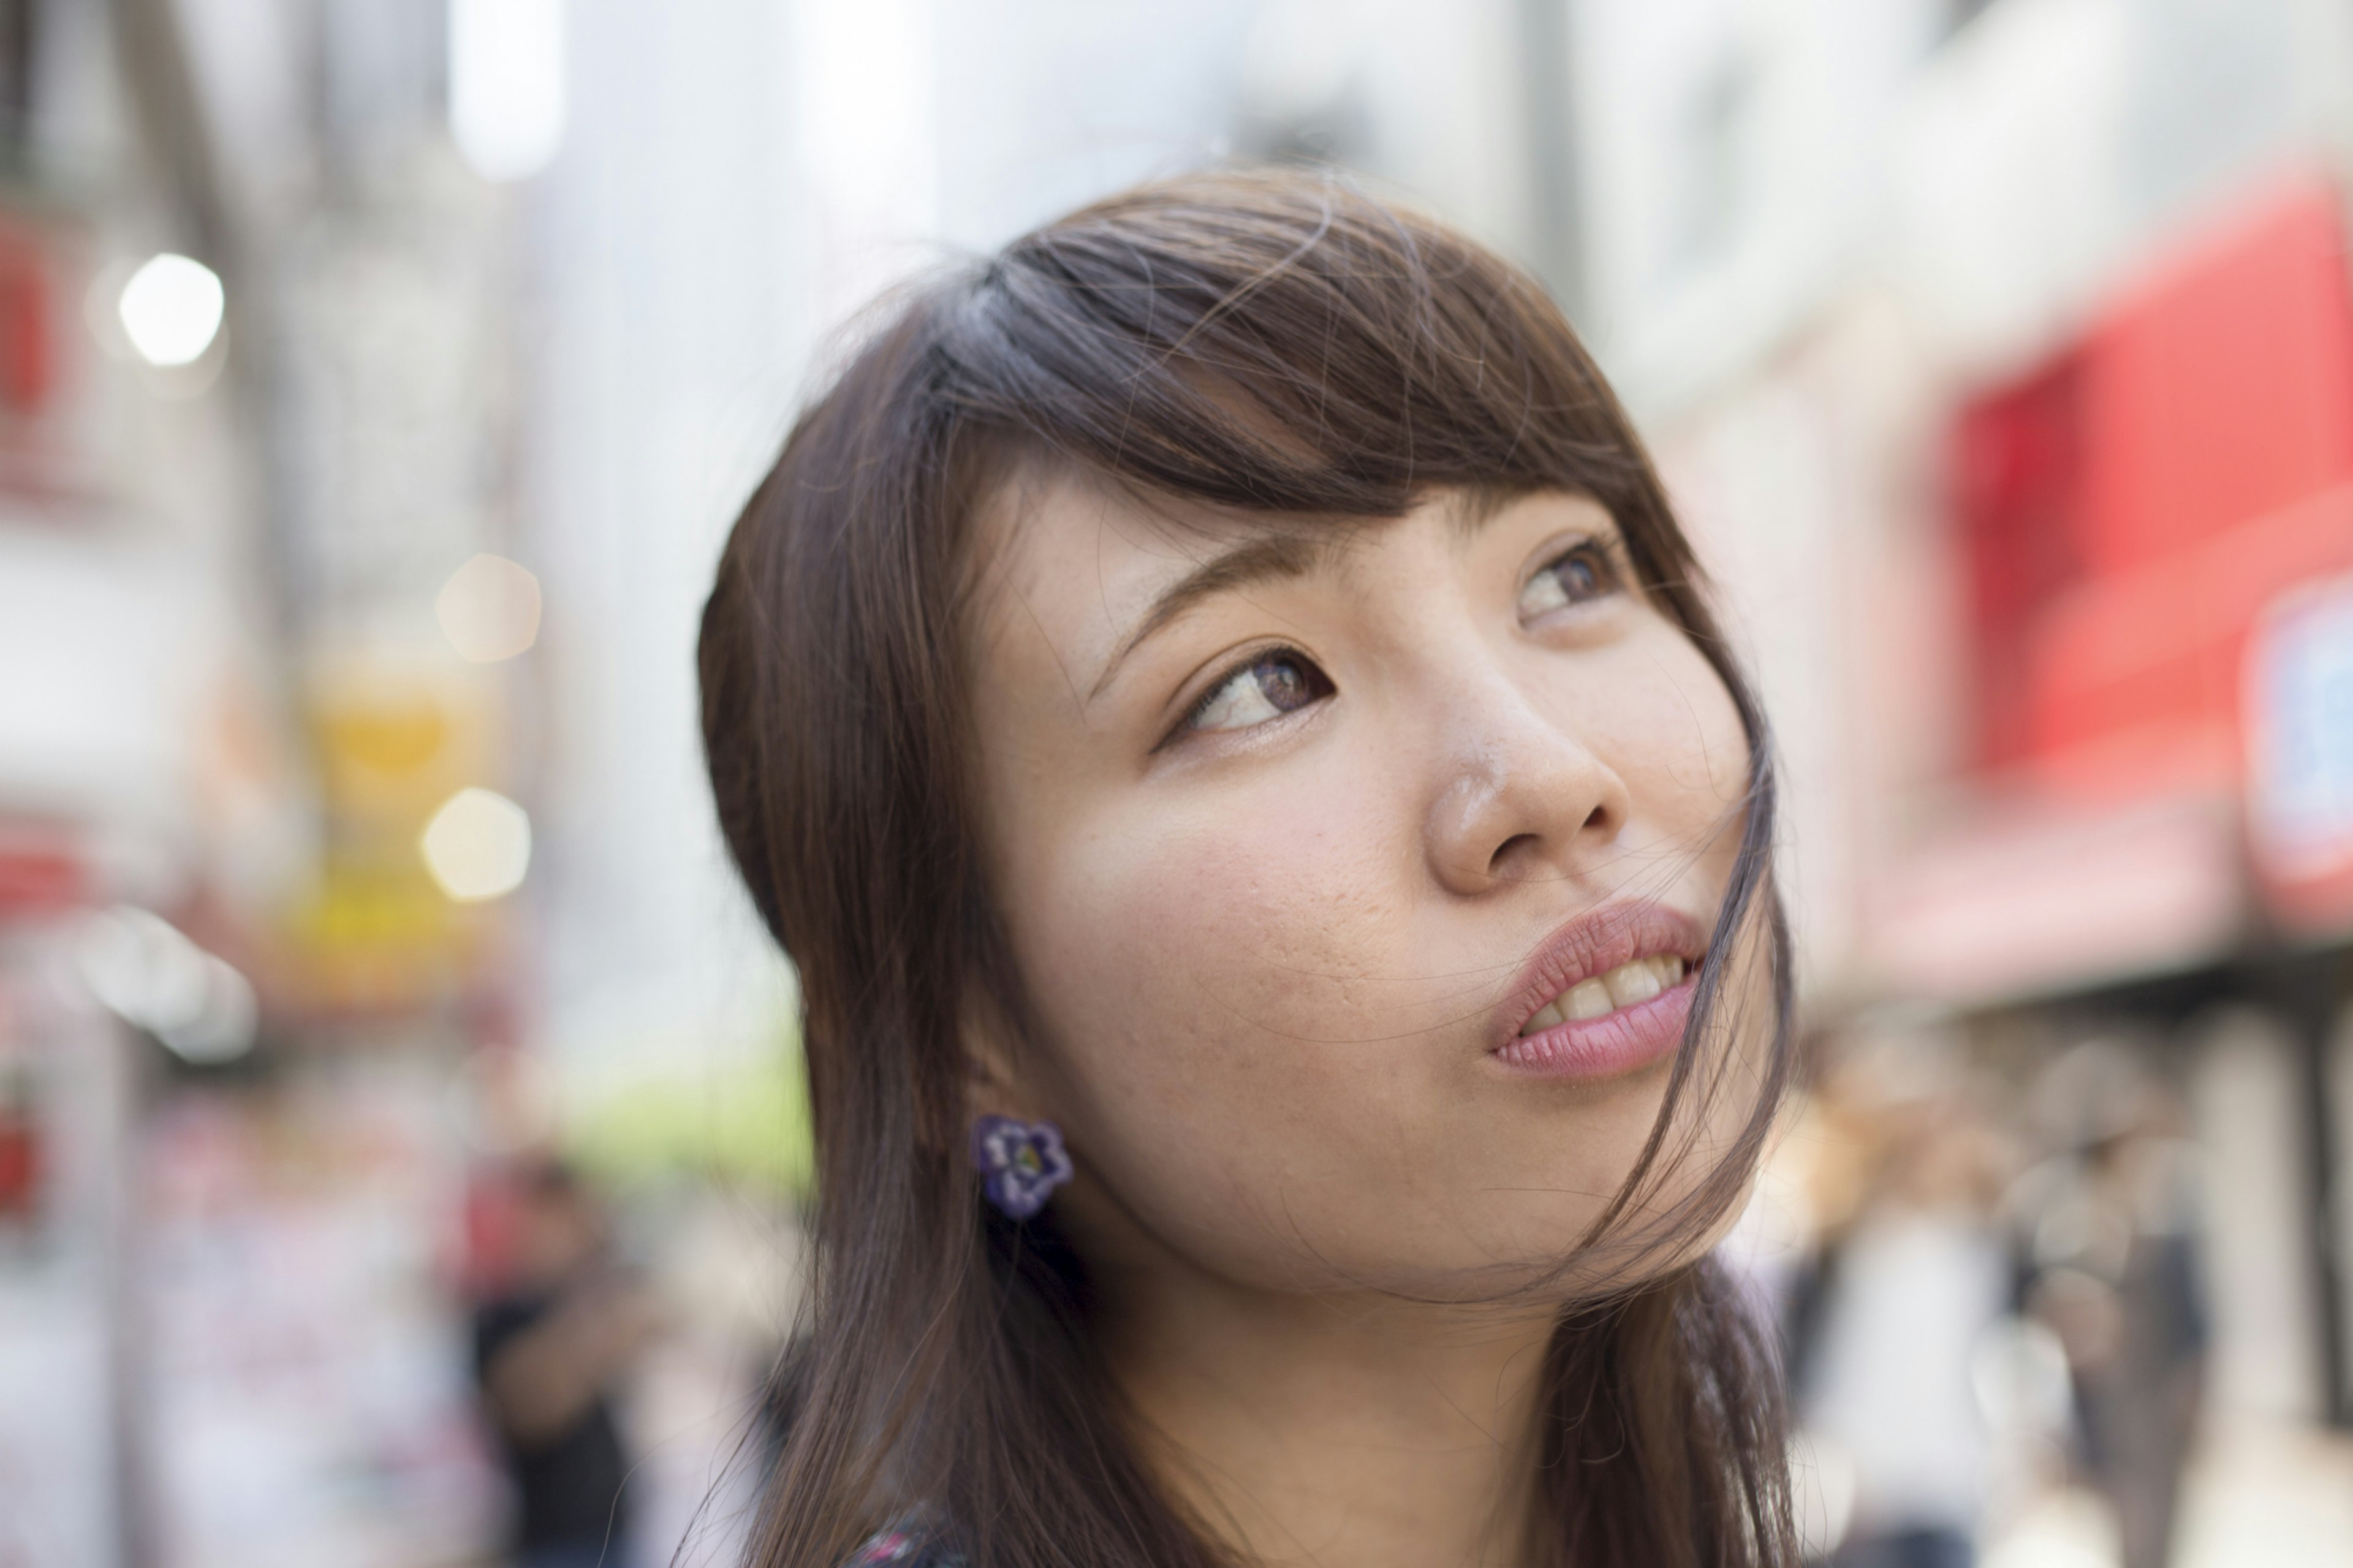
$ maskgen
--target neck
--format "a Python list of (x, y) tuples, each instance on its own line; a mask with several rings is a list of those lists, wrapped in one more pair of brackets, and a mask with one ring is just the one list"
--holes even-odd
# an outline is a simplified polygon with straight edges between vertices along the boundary
[(1140, 1417), (1145, 1452), (1178, 1500), (1247, 1563), (1348, 1563), (1354, 1568), (1511, 1568), (1522, 1561), (1535, 1467), (1533, 1436), (1551, 1318), (1546, 1312), (1433, 1307), (1368, 1295), (1312, 1296), (1249, 1290), (1186, 1272), (1173, 1280), (1155, 1269), (1147, 1288), (1115, 1291), (1106, 1348), (1113, 1369)]

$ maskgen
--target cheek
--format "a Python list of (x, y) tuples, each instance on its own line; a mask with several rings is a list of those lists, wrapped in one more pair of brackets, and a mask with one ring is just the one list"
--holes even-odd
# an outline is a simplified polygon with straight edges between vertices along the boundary
[(1739, 820), (1748, 784), (1749, 748), (1731, 692), (1704, 657), (1683, 636), (1662, 625), (1656, 634), (1633, 640), (1607, 679), (1591, 682), (1578, 710), (1577, 726), (1626, 784), (1638, 831), (1696, 855), (1720, 889), (1737, 853)]
[(1359, 777), (1354, 788), (1317, 779), (1167, 812), (1138, 791), (1134, 812), (1037, 837), (1006, 898), (1016, 948), (1060, 1069), (1049, 1093), (1084, 1157), (1152, 1229), (1254, 1273), (1285, 1224), (1271, 1203), (1324, 1209), (1322, 1189), (1345, 1173), (1375, 1168), (1433, 1094), (1437, 1061), (1413, 1029), (1411, 957), (1404, 949), (1411, 881), (1399, 871), (1400, 825), (1384, 815), (1400, 796)]
[(1322, 1039), (1316, 1016), (1352, 1011), (1368, 964), (1396, 924), (1395, 825), (1377, 819), (1377, 792), (1294, 788), (1169, 813), (1145, 808), (1057, 837), (1042, 836), (1008, 901), (1026, 972), (1039, 979), (1039, 1002), (1058, 1037), (1088, 1063), (1116, 1068), (1110, 1077), (1150, 1083), (1155, 1094), (1223, 1094), (1215, 1067), (1253, 1071), (1282, 1057), (1279, 1045)]

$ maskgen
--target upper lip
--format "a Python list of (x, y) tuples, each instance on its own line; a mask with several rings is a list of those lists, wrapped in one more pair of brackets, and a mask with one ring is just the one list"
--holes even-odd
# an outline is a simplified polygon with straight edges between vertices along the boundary
[(1554, 998), (1586, 979), (1601, 974), (1639, 957), (1674, 953), (1695, 964), (1704, 952), (1705, 938), (1697, 921), (1683, 912), (1654, 902), (1627, 902), (1604, 906), (1568, 921), (1546, 939), (1529, 956), (1514, 986), (1497, 1009), (1493, 1049), (1514, 1040), (1525, 1022)]

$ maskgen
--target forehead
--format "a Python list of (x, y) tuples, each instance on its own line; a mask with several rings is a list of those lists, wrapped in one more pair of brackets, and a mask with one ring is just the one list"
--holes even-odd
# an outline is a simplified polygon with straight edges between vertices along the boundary
[(1030, 468), (1015, 474), (996, 490), (979, 514), (972, 541), (972, 626), (985, 647), (999, 644), (1010, 629), (1043, 633), (1061, 657), (1100, 662), (1163, 588), (1221, 552), (1256, 539), (1293, 539), (1305, 552), (1337, 552), (1348, 538), (1384, 526), (1388, 520), (1304, 519), (1287, 515), (1239, 513), (1182, 500), (1139, 495), (1092, 474)]
[[(1178, 573), (1240, 542), (1279, 534), (1311, 539), (1328, 532), (1381, 527), (1387, 519), (1351, 521), (1246, 512), (1137, 490), (1087, 470), (1033, 463), (1025, 465), (994, 488), (981, 509), (973, 542), (978, 583), (1028, 593), (1074, 575), (1091, 578), (1101, 572)], [(1075, 563), (1084, 564), (1084, 573), (1066, 571)]]

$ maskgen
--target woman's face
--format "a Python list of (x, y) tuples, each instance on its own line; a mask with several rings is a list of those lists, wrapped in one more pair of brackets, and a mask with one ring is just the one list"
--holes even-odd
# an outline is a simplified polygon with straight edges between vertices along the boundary
[[(1011, 486), (993, 510), (973, 632), (974, 714), (990, 868), (1041, 1037), (1014, 1054), (991, 1051), (975, 1107), (1058, 1121), (1079, 1170), (1055, 1201), (1079, 1243), (1098, 1257), (1172, 1258), (1240, 1285), (1287, 1289), (1486, 1288), (1567, 1253), (1620, 1187), (1654, 1121), (1707, 938), (1736, 860), (1748, 751), (1729, 692), (1693, 644), (1637, 584), (1612, 518), (1589, 500), (1543, 492), (1482, 510), (1449, 493), (1395, 521), (1314, 523), (1151, 512), (1089, 484), (1057, 479)], [(1720, 1103), (1705, 1116), (1736, 1124), (1746, 1103)]]

